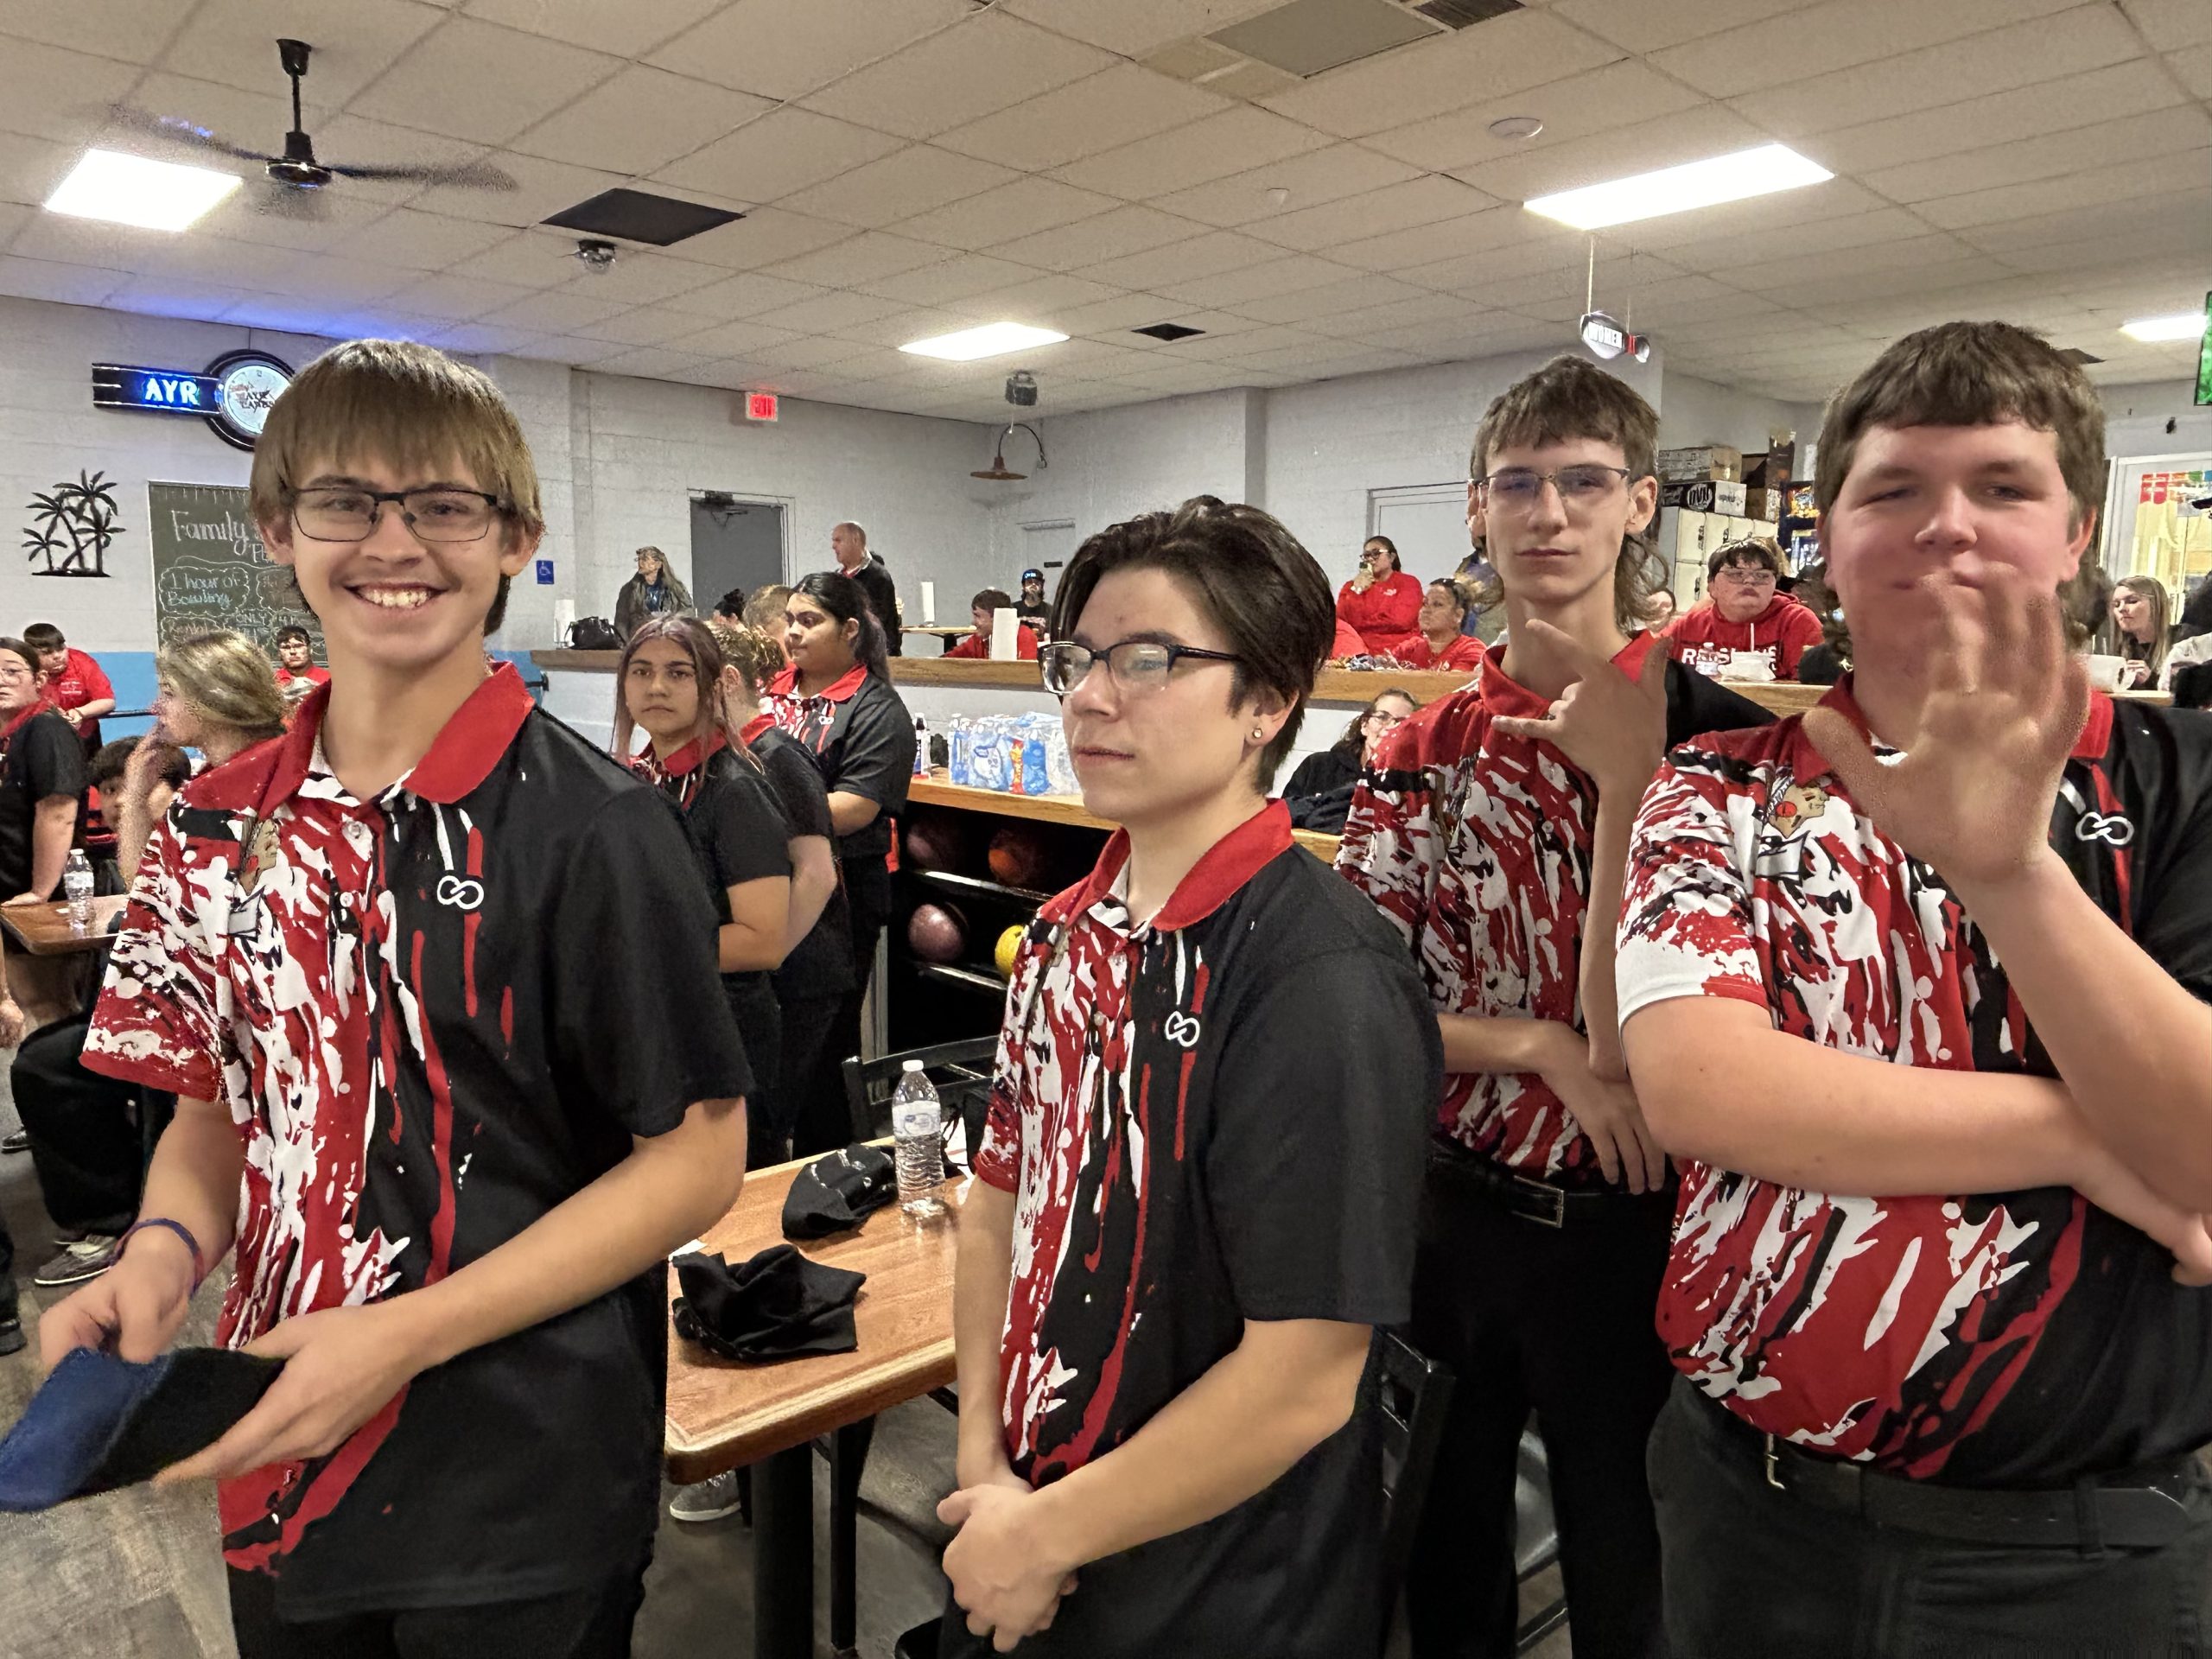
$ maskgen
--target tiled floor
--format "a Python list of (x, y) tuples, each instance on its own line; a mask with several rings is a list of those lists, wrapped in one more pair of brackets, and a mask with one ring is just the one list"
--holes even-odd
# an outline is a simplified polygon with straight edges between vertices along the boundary
[[(0, 1659), (232, 1659), (211, 1488), (161, 1491), (144, 1487), (76, 1503), (37, 1517), (0, 1516)], [(936, 1613), (944, 1590), (935, 1564), (948, 1535), (934, 1517), (934, 1503), (952, 1485), (953, 1420), (925, 1400), (896, 1409), (881, 1418), (863, 1486), (860, 1544), (860, 1652), (869, 1659), (887, 1659), (898, 1633)], [(741, 1659), (750, 1652), (752, 1563), (748, 1536), (735, 1516), (715, 1523), (662, 1526), (634, 1648), (640, 1659)], [(15, 1235), (28, 1330), (45, 1294), (29, 1289), (29, 1274), (52, 1252), (51, 1228), (40, 1205), (29, 1157), (0, 1159), (0, 1207)], [(0, 1426), (13, 1421), (37, 1383), (34, 1347), (0, 1361)], [(826, 1631), (826, 1484), (817, 1460), (817, 1596)], [(222, 1289), (219, 1275), (197, 1299), (186, 1340), (207, 1340)], [(1557, 1593), (1553, 1573), (1525, 1587), (1530, 1605)], [(1538, 1649), (1541, 1659), (1567, 1659), (1564, 1631)], [(13, 1112), (0, 1103), (0, 1128), (13, 1128)]]

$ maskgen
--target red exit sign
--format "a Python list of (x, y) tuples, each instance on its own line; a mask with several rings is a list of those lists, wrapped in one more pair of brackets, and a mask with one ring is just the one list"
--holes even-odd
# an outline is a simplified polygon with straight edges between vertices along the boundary
[(776, 393), (754, 391), (746, 393), (746, 415), (747, 419), (759, 422), (777, 422), (779, 415), (779, 399)]

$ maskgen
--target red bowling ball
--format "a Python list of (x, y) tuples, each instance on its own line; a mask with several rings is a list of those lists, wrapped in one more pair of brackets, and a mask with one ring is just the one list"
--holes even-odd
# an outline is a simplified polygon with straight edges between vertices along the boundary
[(967, 942), (966, 922), (957, 910), (929, 902), (918, 906), (910, 917), (907, 931), (908, 947), (919, 960), (943, 964), (957, 962), (964, 952)]

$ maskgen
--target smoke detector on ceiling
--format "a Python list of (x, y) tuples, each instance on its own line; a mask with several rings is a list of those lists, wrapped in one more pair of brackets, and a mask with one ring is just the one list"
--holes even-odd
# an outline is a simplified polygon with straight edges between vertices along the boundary
[(1510, 116), (1491, 122), (1487, 130), (1491, 136), (1503, 141), (1521, 142), (1535, 138), (1543, 131), (1544, 124), (1541, 118), (1531, 116)]
[(578, 240), (575, 257), (588, 271), (595, 275), (603, 275), (611, 270), (616, 262), (618, 249), (613, 242), (595, 238), (586, 238)]

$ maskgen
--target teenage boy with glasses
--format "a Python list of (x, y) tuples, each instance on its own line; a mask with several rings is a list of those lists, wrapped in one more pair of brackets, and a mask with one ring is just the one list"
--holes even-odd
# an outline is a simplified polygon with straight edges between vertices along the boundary
[(1784, 564), (1779, 548), (1770, 539), (1749, 539), (1717, 549), (1708, 560), (1708, 599), (1678, 618), (1665, 630), (1676, 658), (1722, 680), (1795, 681), (1802, 654), (1822, 639), (1820, 617), (1791, 595), (1777, 591)]
[(1374, 913), (1292, 841), (1287, 810), (1262, 791), (1294, 739), (1334, 622), (1326, 581), (1312, 556), (1266, 513), (1203, 498), (1109, 528), (1078, 549), (1062, 580), (1042, 673), (1058, 696), (1086, 809), (1122, 826), (1086, 880), (1046, 904), (1025, 936), (1010, 987), (987, 1132), (962, 1213), (955, 1317), (961, 1401), (958, 1484), (939, 1514), (959, 1530), (944, 1560), (953, 1588), (939, 1651), (1144, 1659), (1174, 1654), (1346, 1659), (1380, 1654), (1386, 1612), (1378, 1574), (1383, 1491), (1370, 1365), (1373, 1328), (1405, 1319), (1422, 1113), (1440, 1079), (1437, 1039), (1413, 970)]
[(2093, 694), (2063, 639), (2061, 594), (2075, 587), (2105, 492), (2104, 418), (2095, 387), (2041, 337), (2003, 323), (1951, 323), (1898, 340), (1829, 405), (1815, 480), (1827, 578), (1853, 626), (1854, 671), (1803, 718), (1702, 740), (1671, 754), (1639, 812), (1618, 957), (1623, 1038), (1653, 1125), (1687, 1161), (1657, 1325), (1681, 1375), (1651, 1442), (1674, 1650), (1699, 1656), (2199, 1652), (2212, 1619), (2212, 1485), (2200, 1457), (2212, 1427), (2212, 721)]
[(1471, 460), (1470, 530), (1487, 550), (1509, 621), (1505, 644), (1491, 647), (1478, 683), (1430, 705), (1382, 745), (1354, 798), (1338, 866), (1397, 929), (1425, 978), (1449, 1074), (1430, 1106), (1433, 1128), (1414, 1291), (1414, 1341), (1459, 1374), (1407, 1586), (1414, 1649), (1420, 1657), (1511, 1655), (1516, 1643), (1515, 1494), (1518, 1441), (1532, 1408), (1546, 1440), (1575, 1648), (1580, 1659), (1659, 1650), (1658, 1544), (1643, 1475), (1643, 1441), (1667, 1392), (1668, 1365), (1649, 1325), (1671, 1208), (1671, 1174), (1620, 1060), (1611, 1015), (1611, 938), (1632, 812), (1667, 744), (1706, 729), (1761, 722), (1764, 713), (1675, 663), (1636, 620), (1649, 592), (1656, 415), (1632, 389), (1584, 360), (1561, 357), (1506, 391), (1483, 416)]

